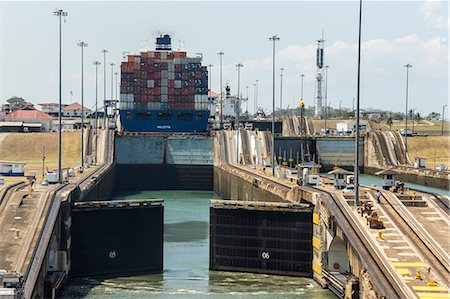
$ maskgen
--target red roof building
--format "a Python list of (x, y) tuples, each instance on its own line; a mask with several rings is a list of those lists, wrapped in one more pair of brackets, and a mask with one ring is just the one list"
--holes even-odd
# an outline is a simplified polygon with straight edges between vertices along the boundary
[(27, 110), (17, 110), (13, 112), (2, 117), (1, 119), (8, 122), (20, 122), (18, 121), (29, 123), (33, 123), (42, 124), (42, 131), (50, 131), (52, 127), (52, 117), (48, 114), (44, 112), (37, 110), (31, 110), (25, 109)]
[(69, 105), (68, 105), (63, 108), (63, 116), (70, 117), (81, 117), (81, 112), (83, 108), (84, 110), (84, 116), (85, 116), (91, 112), (91, 110), (85, 107), (84, 107), (77, 102), (74, 103)]

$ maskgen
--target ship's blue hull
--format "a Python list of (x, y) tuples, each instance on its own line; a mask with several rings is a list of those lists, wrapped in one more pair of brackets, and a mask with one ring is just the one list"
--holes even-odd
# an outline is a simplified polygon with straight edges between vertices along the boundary
[(119, 112), (121, 127), (124, 132), (204, 132), (207, 130), (208, 124), (209, 111), (205, 110), (124, 110), (120, 110)]

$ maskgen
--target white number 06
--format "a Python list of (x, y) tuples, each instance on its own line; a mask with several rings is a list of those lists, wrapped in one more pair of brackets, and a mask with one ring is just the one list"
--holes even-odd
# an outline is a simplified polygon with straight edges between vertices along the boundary
[(262, 252), (261, 256), (263, 260), (264, 259), (270, 259), (270, 257), (269, 252)]

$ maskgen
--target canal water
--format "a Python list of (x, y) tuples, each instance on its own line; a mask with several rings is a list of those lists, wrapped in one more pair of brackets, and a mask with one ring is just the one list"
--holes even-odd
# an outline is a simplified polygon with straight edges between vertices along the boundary
[(213, 192), (201, 191), (140, 191), (138, 192), (118, 195), (115, 199), (151, 199), (160, 198), (164, 199), (164, 270), (163, 274), (126, 277), (101, 280), (92, 278), (83, 278), (70, 280), (62, 295), (65, 298), (195, 298), (244, 298), (272, 299), (303, 298), (336, 298), (331, 292), (323, 289), (311, 279), (246, 273), (209, 271), (209, 199), (220, 199)]

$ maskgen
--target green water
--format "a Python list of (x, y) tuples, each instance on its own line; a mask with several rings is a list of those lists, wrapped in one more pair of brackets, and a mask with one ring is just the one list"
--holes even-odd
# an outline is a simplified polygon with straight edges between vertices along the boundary
[(62, 295), (66, 298), (215, 298), (259, 298), (263, 299), (312, 298), (336, 298), (331, 292), (323, 289), (311, 279), (244, 273), (209, 271), (209, 200), (220, 198), (212, 192), (194, 191), (140, 191), (135, 193), (118, 195), (115, 199), (160, 198), (164, 199), (165, 232), (164, 237), (164, 270), (163, 274), (127, 277), (102, 280), (90, 278), (75, 279), (70, 281)]

